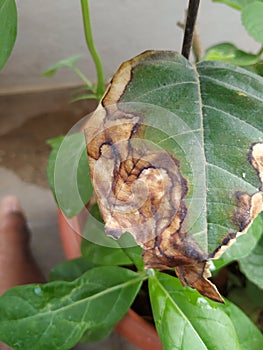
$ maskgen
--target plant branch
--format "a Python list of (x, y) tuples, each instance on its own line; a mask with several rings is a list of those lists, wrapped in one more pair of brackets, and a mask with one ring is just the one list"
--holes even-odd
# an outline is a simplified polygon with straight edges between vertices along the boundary
[(83, 19), (85, 37), (88, 48), (91, 55), (96, 68), (97, 76), (97, 96), (98, 100), (101, 98), (104, 92), (104, 75), (102, 63), (98, 53), (95, 47), (92, 32), (90, 16), (89, 5), (88, 0), (81, 0), (82, 13)]
[(182, 54), (185, 58), (189, 59), (190, 52), (192, 43), (194, 30), (199, 6), (200, 2), (200, 0), (189, 0), (189, 1), (186, 24), (185, 28), (184, 37), (182, 48)]

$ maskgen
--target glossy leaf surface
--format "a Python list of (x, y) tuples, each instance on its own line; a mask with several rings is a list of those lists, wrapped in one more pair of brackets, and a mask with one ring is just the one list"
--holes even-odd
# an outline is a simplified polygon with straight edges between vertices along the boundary
[(68, 350), (79, 341), (86, 331), (94, 331), (99, 328), (107, 328), (112, 326), (124, 316), (135, 297), (139, 289), (144, 276), (118, 267), (101, 267), (92, 269), (73, 282), (53, 282), (42, 285), (28, 285), (14, 288), (1, 297), (0, 302), (0, 339), (15, 349), (28, 350), (48, 350), (53, 349)]
[(187, 287), (183, 287), (176, 278), (158, 272), (155, 276), (150, 277), (149, 284), (151, 302), (156, 326), (162, 342), (164, 350), (186, 350), (190, 349), (199, 350), (204, 350), (217, 349), (219, 345), (221, 350), (233, 349), (234, 350), (248, 349), (260, 350), (263, 344), (263, 338), (259, 331), (245, 315), (236, 307), (228, 302), (224, 305), (217, 304), (203, 297), (197, 292)]

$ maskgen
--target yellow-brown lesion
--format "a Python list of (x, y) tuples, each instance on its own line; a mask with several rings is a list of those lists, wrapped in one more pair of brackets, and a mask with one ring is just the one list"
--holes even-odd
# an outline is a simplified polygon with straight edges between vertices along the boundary
[[(210, 275), (207, 256), (198, 245), (182, 228), (187, 212), (185, 201), (188, 191), (188, 184), (181, 172), (179, 161), (172, 157), (167, 152), (152, 146), (144, 140), (144, 128), (142, 116), (125, 112), (119, 102), (132, 78), (132, 70), (144, 59), (151, 56), (153, 52), (149, 51), (123, 64), (113, 78), (97, 110), (87, 123), (85, 129), (91, 176), (102, 216), (104, 220), (106, 233), (115, 238), (119, 238), (124, 231), (129, 231), (134, 237), (136, 241), (144, 249), (143, 256), (146, 267), (165, 269), (175, 268), (178, 276), (183, 284), (195, 288), (204, 295), (219, 302), (223, 301), (215, 286), (207, 279)], [(237, 209), (234, 215), (236, 225), (241, 233), (245, 232), (254, 218), (262, 209), (262, 193), (257, 193), (252, 196), (245, 193), (237, 192)], [(263, 174), (263, 143), (252, 145), (250, 157), (250, 162), (258, 173), (262, 184)], [(229, 236), (215, 254), (214, 257), (221, 255), (225, 247), (231, 243), (236, 233)]]

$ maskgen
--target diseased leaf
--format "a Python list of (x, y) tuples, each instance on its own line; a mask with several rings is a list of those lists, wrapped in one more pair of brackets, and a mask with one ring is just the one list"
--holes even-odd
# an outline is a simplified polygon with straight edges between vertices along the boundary
[(17, 13), (16, 4), (15, 0), (0, 0), (0, 70), (2, 69), (7, 60), (10, 55), (12, 50), (15, 43), (17, 32)]
[(218, 301), (223, 301), (214, 285), (207, 278), (210, 274), (207, 262), (209, 258), (218, 258), (237, 236), (246, 232), (253, 220), (262, 209), (262, 194), (261, 190), (263, 175), (263, 126), (262, 122), (263, 108), (262, 94), (263, 84), (262, 78), (242, 69), (220, 62), (203, 62), (194, 67), (183, 57), (173, 52), (147, 51), (122, 65), (114, 77), (99, 107), (87, 122), (85, 132), (92, 180), (105, 226), (106, 234), (116, 239), (128, 230), (144, 250), (143, 257), (147, 268), (169, 269), (174, 267), (182, 283), (197, 289), (204, 295)]
[(133, 301), (145, 276), (119, 267), (98, 267), (90, 270), (80, 277), (72, 282), (53, 282), (46, 284), (27, 285), (13, 288), (5, 293), (0, 299), (0, 339), (13, 348), (23, 350), (41, 350), (54, 349), (67, 350), (74, 346), (88, 330), (92, 332), (99, 328), (106, 329), (117, 323), (125, 314)]
[(197, 292), (188, 288), (183, 288), (180, 283), (176, 278), (160, 273), (155, 273), (149, 280), (149, 286), (151, 302), (156, 327), (164, 348), (164, 350), (186, 350), (190, 349), (199, 350), (203, 350), (218, 349), (219, 339), (224, 339), (220, 344), (220, 350), (228, 349), (237, 350), (261, 349), (263, 344), (263, 338), (259, 331), (245, 315), (227, 300), (225, 305), (221, 305), (204, 298)]
[(226, 265), (235, 260), (243, 258), (249, 255), (256, 245), (260, 238), (263, 234), (263, 216), (261, 213), (254, 221), (247, 234), (239, 237), (237, 239), (223, 254), (221, 257), (213, 262), (216, 268), (217, 269), (221, 268)]

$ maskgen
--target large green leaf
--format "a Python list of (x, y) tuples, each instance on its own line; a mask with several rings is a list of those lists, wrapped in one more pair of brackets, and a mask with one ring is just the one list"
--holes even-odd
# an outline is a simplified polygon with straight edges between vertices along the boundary
[(144, 258), (147, 267), (175, 267), (182, 281), (214, 299), (219, 300), (217, 293), (206, 280), (206, 259), (219, 257), (236, 236), (245, 233), (253, 219), (262, 209), (262, 187), (263, 170), (261, 158), (263, 154), (263, 101), (262, 97), (263, 79), (249, 71), (221, 62), (209, 61), (201, 62), (195, 68), (183, 57), (173, 52), (161, 51), (148, 51), (123, 64), (115, 76), (100, 106), (87, 123), (85, 131), (93, 184), (105, 224), (107, 234), (116, 238), (127, 230), (144, 249)]
[(17, 13), (16, 4), (15, 0), (0, 0), (0, 71), (2, 67), (3, 67), (12, 51), (16, 39), (17, 31)]
[(263, 343), (263, 338), (259, 331), (245, 315), (233, 305), (228, 302), (222, 306), (204, 298), (197, 292), (187, 287), (183, 287), (176, 278), (160, 273), (155, 273), (150, 278), (149, 283), (151, 303), (153, 310), (155, 324), (165, 350), (208, 350), (220, 348), (222, 350), (250, 350), (248, 349), (258, 350), (262, 349)]
[(134, 299), (145, 275), (135, 273), (129, 270), (116, 267), (99, 267), (90, 270), (73, 282), (53, 282), (46, 284), (28, 285), (14, 288), (5, 293), (0, 299), (0, 339), (15, 349), (24, 350), (48, 350), (53, 349), (68, 350), (78, 342), (86, 331), (94, 331), (99, 328), (105, 329), (112, 326), (124, 316)]
[(83, 133), (79, 132), (65, 137), (58, 137), (48, 141), (49, 144), (52, 148), (48, 162), (47, 171), (49, 183), (54, 196), (59, 206), (65, 215), (70, 218), (78, 214), (83, 208), (90, 198), (93, 192), (89, 174), (89, 169), (85, 141)]

